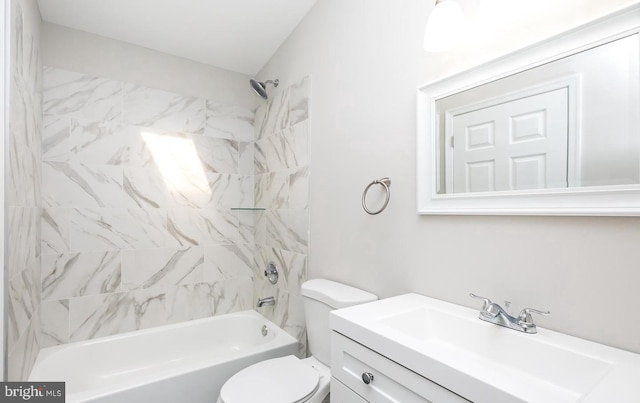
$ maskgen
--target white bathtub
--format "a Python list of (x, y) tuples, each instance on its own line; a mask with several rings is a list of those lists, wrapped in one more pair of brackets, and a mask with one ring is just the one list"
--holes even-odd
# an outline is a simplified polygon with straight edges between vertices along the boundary
[[(239, 370), (262, 360), (297, 353), (297, 340), (253, 310), (235, 313), (118, 335), (41, 349), (30, 376), (29, 381), (66, 381), (66, 403), (92, 402), (107, 403), (149, 402), (160, 403), (188, 402), (193, 403), (216, 402), (219, 391), (225, 381)], [(262, 326), (267, 326), (267, 334), (263, 337)]]

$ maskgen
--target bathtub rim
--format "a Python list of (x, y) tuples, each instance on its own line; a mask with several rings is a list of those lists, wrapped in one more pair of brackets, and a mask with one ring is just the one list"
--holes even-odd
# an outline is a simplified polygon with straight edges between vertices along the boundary
[(71, 403), (76, 401), (83, 402), (106, 397), (112, 394), (129, 391), (143, 385), (166, 380), (192, 372), (200, 371), (213, 366), (223, 364), (232, 360), (246, 358), (252, 355), (261, 354), (274, 349), (284, 349), (288, 347), (297, 350), (298, 340), (255, 310), (245, 310), (236, 312), (160, 326), (87, 340), (58, 345), (41, 349), (28, 380), (32, 382), (49, 382), (54, 380), (33, 379), (32, 375), (37, 372), (38, 364), (54, 356), (59, 352), (71, 349), (80, 349), (87, 346), (112, 342), (137, 336), (141, 337), (145, 335), (161, 332), (166, 330), (187, 327), (207, 322), (220, 321), (230, 317), (250, 317), (263, 321), (270, 331), (276, 332), (276, 337), (269, 341), (244, 351), (240, 351), (231, 357), (224, 354), (220, 359), (212, 360), (198, 360), (191, 362), (187, 366), (181, 365), (168, 369), (160, 370), (151, 374), (139, 374), (134, 376), (135, 382), (120, 382), (102, 387), (96, 387), (66, 394), (67, 401)]

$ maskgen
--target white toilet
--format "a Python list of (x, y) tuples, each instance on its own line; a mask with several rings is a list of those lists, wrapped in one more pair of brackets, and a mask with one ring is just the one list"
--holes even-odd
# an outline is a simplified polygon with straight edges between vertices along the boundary
[(309, 351), (313, 356), (301, 360), (292, 355), (263, 361), (246, 368), (235, 374), (222, 386), (218, 403), (251, 403), (255, 402), (266, 403), (315, 403), (328, 402), (330, 382), (330, 341), (329, 312), (332, 310), (377, 300), (377, 296), (362, 290), (324, 279), (313, 279), (302, 284), (302, 292)]

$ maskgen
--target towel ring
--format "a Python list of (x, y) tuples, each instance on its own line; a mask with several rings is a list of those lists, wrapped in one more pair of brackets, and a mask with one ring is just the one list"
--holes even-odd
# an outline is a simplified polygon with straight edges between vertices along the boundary
[[(391, 183), (390, 178), (386, 177), (379, 180), (375, 180), (368, 185), (365, 189), (363, 193), (362, 200), (362, 206), (366, 213), (372, 215), (376, 215), (380, 213), (387, 207), (390, 197), (390, 187)], [(380, 209), (376, 211), (372, 211), (367, 207), (366, 202), (366, 196), (368, 191), (372, 186), (377, 184), (381, 184), (384, 188), (386, 193), (386, 198), (384, 203)]]

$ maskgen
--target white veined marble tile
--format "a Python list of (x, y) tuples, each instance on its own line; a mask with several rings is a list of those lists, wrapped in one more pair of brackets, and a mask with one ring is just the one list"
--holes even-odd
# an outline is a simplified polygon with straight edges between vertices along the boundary
[(43, 159), (45, 161), (59, 161), (64, 162), (69, 161), (70, 155), (70, 127), (71, 121), (68, 117), (52, 115), (46, 115), (43, 122), (44, 126), (42, 143)]
[(164, 247), (168, 236), (166, 228), (166, 211), (161, 209), (142, 209), (138, 208), (118, 209), (96, 209), (74, 208), (70, 214), (71, 227), (70, 232), (70, 246), (72, 251), (84, 251), (130, 249), (153, 248)]
[(204, 281), (209, 282), (221, 281), (232, 278), (253, 276), (256, 265), (254, 249), (253, 245), (211, 245), (204, 248)]
[(70, 148), (71, 158), (81, 163), (104, 165), (146, 166), (153, 163), (153, 159), (144, 138), (144, 133), (155, 131), (151, 129), (135, 126), (127, 126), (122, 124), (87, 122), (72, 120), (70, 131)]
[[(256, 140), (264, 138), (281, 131), (289, 126), (289, 92), (287, 88), (275, 92), (275, 94), (267, 101), (266, 109), (266, 113), (263, 118), (263, 122), (255, 124), (261, 129), (256, 135)], [(256, 118), (260, 117), (256, 112)]]
[(239, 159), (238, 141), (232, 140), (211, 138), (204, 136), (190, 136), (203, 169), (205, 172), (224, 173), (238, 173), (238, 157)]
[(256, 162), (257, 172), (263, 173), (288, 169), (297, 167), (308, 164), (309, 160), (308, 149), (308, 122), (305, 121), (297, 125), (283, 130), (279, 132), (266, 137), (256, 142)]
[(123, 168), (116, 166), (93, 166), (75, 163), (57, 162), (46, 161), (43, 165), (43, 204), (47, 207), (110, 207), (114, 208), (123, 207)]
[(110, 122), (122, 120), (122, 82), (49, 67), (44, 66), (44, 75), (43, 104), (45, 114), (62, 115), (95, 122)]
[(254, 170), (255, 174), (264, 174), (269, 172), (269, 168), (267, 159), (268, 147), (268, 142), (266, 137), (253, 143), (254, 153)]
[(13, 150), (29, 149), (29, 131), (34, 130), (33, 123), (34, 112), (28, 86), (19, 76), (13, 78), (10, 83), (10, 95), (9, 112), (10, 116), (9, 123), (11, 145)]
[(185, 96), (160, 90), (127, 83), (124, 87), (124, 121), (132, 125), (150, 127), (164, 130), (203, 134), (205, 121), (205, 100), (198, 98)]
[(244, 178), (234, 174), (227, 174), (205, 173), (204, 175), (185, 172), (180, 172), (180, 181), (164, 178), (162, 180), (166, 187), (167, 197), (167, 202), (164, 204), (168, 207), (181, 207), (200, 208), (200, 209), (233, 207), (238, 206), (248, 198), (252, 198), (252, 194), (246, 194), (247, 190), (243, 183)]
[(297, 210), (274, 210), (267, 213), (266, 225), (267, 239), (267, 244), (273, 247), (303, 254), (308, 253), (308, 233), (309, 229), (308, 216), (307, 211)]
[(9, 351), (13, 346), (23, 335), (37, 307), (37, 301), (33, 294), (36, 287), (31, 270), (25, 269), (16, 275), (9, 281), (8, 310), (8, 323), (7, 327), (8, 345)]
[(308, 120), (309, 114), (310, 76), (306, 76), (297, 83), (289, 87), (289, 124), (293, 126), (301, 122)]
[(289, 185), (288, 181), (289, 177), (288, 173), (284, 172), (273, 172), (268, 174), (258, 175), (255, 176), (255, 202), (257, 206), (273, 209), (282, 208), (286, 206), (289, 195)]
[(268, 211), (261, 211), (254, 213), (253, 227), (254, 243), (261, 246), (266, 246), (266, 241), (267, 233), (266, 229), (267, 223), (267, 217)]
[(167, 324), (166, 317), (166, 303), (167, 305), (166, 291), (161, 289), (145, 289), (130, 292), (135, 318), (135, 329), (139, 330)]
[(264, 211), (250, 210), (239, 210), (236, 211), (238, 219), (239, 230), (239, 234), (240, 238), (238, 242), (239, 245), (246, 244), (253, 245), (256, 241), (256, 237), (257, 225), (260, 219), (260, 217), (264, 215)]
[(289, 174), (289, 189), (287, 205), (288, 209), (307, 210), (309, 207), (309, 166), (302, 166)]
[(303, 297), (299, 294), (289, 294), (288, 297), (286, 315), (282, 328), (289, 334), (298, 340), (298, 358), (306, 358), (306, 325), (303, 304)]
[(69, 300), (69, 327), (70, 341), (80, 341), (132, 331), (136, 329), (136, 318), (135, 307), (130, 293), (123, 292), (121, 293), (105, 294), (73, 298)]
[(249, 200), (252, 206), (253, 201), (252, 194), (253, 196), (252, 188), (250, 194), (246, 194), (248, 190), (245, 184), (245, 177), (233, 174), (223, 174), (207, 173), (208, 189), (204, 203), (199, 206), (203, 208), (216, 208), (220, 209), (240, 206)]
[(130, 290), (170, 285), (196, 284), (203, 281), (204, 249), (196, 246), (178, 249), (169, 248), (155, 249), (126, 250), (122, 252), (122, 264), (123, 272), (122, 281), (124, 289)]
[(253, 111), (246, 107), (207, 101), (206, 104), (206, 114), (205, 135), (211, 137), (236, 140), (239, 141), (253, 141), (254, 137), (254, 129), (253, 125), (254, 115)]
[(15, 64), (15, 73), (23, 79), (28, 82), (30, 87), (35, 91), (38, 87), (40, 76), (39, 70), (41, 69), (40, 52), (34, 33), (34, 31), (23, 25), (22, 20), (22, 15), (16, 17), (16, 25), (14, 33), (17, 37), (15, 43), (16, 47), (15, 52), (15, 56), (12, 60)]
[(291, 294), (300, 294), (302, 284), (307, 278), (307, 255), (274, 248), (261, 248), (261, 252), (262, 258), (261, 267), (265, 268), (269, 262), (274, 262), (279, 270), (280, 277), (276, 286), (280, 289)]
[(267, 119), (267, 114), (269, 111), (269, 107), (268, 109), (269, 103), (267, 102), (262, 102), (257, 108), (254, 113), (254, 140), (258, 140), (263, 136), (264, 130), (264, 125)]
[(123, 185), (125, 201), (124, 202), (127, 207), (154, 208), (160, 208), (173, 206), (167, 184), (162, 174), (154, 164), (143, 167), (125, 167)]
[(65, 299), (64, 300), (42, 301), (41, 308), (41, 347), (43, 348), (68, 343), (69, 341), (69, 301)]
[(11, 29), (10, 36), (11, 43), (10, 48), (11, 71), (11, 75), (14, 76), (19, 75), (24, 69), (23, 62), (24, 64), (24, 32), (23, 13), (21, 5), (19, 1), (12, 1), (7, 4), (11, 4), (11, 14), (12, 20), (10, 25)]
[(255, 181), (253, 176), (240, 176), (240, 198), (231, 206), (238, 207), (255, 207)]
[(209, 210), (202, 210), (185, 208), (169, 209), (167, 224), (169, 233), (171, 238), (167, 243), (172, 243), (176, 246), (201, 245), (208, 245), (228, 243), (235, 243), (238, 239), (238, 223), (237, 216), (227, 209), (221, 210), (207, 209)]
[(212, 294), (211, 286), (206, 283), (198, 283), (200, 284), (183, 285), (167, 290), (166, 315), (167, 323), (174, 323), (213, 316), (214, 312), (214, 305), (215, 301)]
[(88, 295), (112, 293), (120, 290), (121, 286), (122, 265), (120, 251), (109, 251), (105, 252), (77, 252), (42, 256), (42, 299), (47, 300), (56, 300)]
[(62, 253), (70, 251), (70, 208), (46, 208), (42, 210), (41, 227), (42, 235), (41, 242), (42, 254)]
[(30, 372), (40, 350), (39, 338), (40, 326), (39, 314), (36, 313), (28, 325), (24, 334), (16, 343), (13, 349), (9, 349), (7, 363), (8, 361), (7, 381), (23, 381), (28, 378)]
[(7, 189), (6, 204), (9, 206), (26, 206), (35, 207), (40, 205), (41, 201), (40, 184), (42, 180), (40, 175), (41, 167), (41, 157), (36, 155), (37, 151), (26, 149), (15, 150), (12, 148), (9, 153), (9, 163), (10, 165), (9, 178)]
[(253, 142), (238, 142), (238, 173), (242, 175), (254, 175), (255, 171), (255, 164), (254, 160), (255, 150), (255, 146)]
[(8, 229), (8, 243), (9, 247), (8, 252), (8, 275), (10, 279), (25, 269), (32, 267), (38, 262), (38, 257), (36, 245), (38, 241), (40, 228), (38, 216), (40, 213), (40, 209), (29, 207), (13, 207), (9, 206), (7, 211), (9, 224)]
[(211, 283), (212, 287), (212, 293), (214, 301), (214, 315), (219, 315), (251, 309), (253, 309), (255, 302), (253, 298), (253, 292), (252, 277), (248, 276), (242, 276), (224, 280), (219, 282)]

